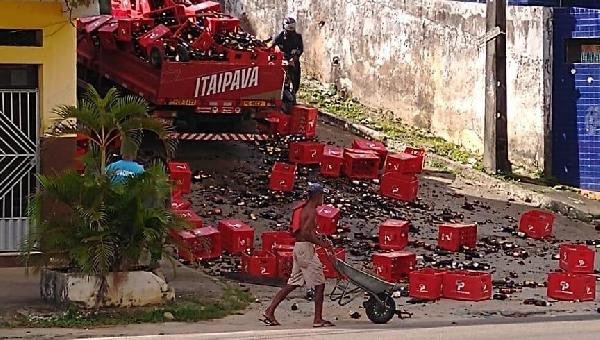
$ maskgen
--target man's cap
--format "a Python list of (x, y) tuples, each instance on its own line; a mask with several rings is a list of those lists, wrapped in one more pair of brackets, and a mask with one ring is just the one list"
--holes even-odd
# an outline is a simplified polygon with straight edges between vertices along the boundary
[(320, 183), (313, 182), (309, 182), (308, 184), (308, 188), (307, 193), (308, 193), (308, 197), (312, 197), (316, 195), (316, 194), (323, 193), (326, 191)]

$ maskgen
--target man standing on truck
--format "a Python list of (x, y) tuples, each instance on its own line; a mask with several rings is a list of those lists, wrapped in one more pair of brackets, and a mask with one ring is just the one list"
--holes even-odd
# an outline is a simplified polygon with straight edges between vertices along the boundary
[(295, 97), (300, 85), (301, 72), (300, 57), (303, 53), (303, 42), (302, 35), (296, 32), (296, 19), (289, 17), (284, 19), (283, 24), (283, 31), (278, 34), (273, 43), (273, 45), (278, 47), (284, 54), (285, 58), (289, 63), (288, 73), (293, 87), (292, 93)]
[(309, 287), (314, 287), (315, 291), (315, 312), (313, 326), (314, 328), (335, 326), (331, 322), (323, 319), (322, 314), (324, 296), (325, 280), (323, 270), (323, 266), (318, 257), (315, 251), (315, 245), (327, 248), (328, 251), (332, 249), (332, 244), (326, 237), (316, 234), (316, 208), (323, 203), (323, 187), (317, 183), (309, 183), (308, 192), (308, 199), (301, 211), (299, 226), (293, 229), (294, 236), (296, 240), (293, 252), (293, 266), (291, 275), (287, 283), (275, 296), (270, 305), (266, 310), (261, 321), (270, 326), (280, 326), (279, 322), (275, 319), (275, 311), (279, 304), (293, 291), (304, 284)]

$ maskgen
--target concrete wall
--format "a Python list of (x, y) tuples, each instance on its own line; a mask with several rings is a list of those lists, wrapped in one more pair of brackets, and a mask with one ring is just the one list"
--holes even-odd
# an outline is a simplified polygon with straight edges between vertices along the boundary
[(62, 2), (18, 1), (0, 1), (0, 28), (43, 29), (43, 47), (20, 47), (0, 46), (0, 63), (13, 64), (34, 64), (41, 65), (40, 76), (40, 132), (44, 132), (49, 125), (52, 118), (52, 109), (61, 104), (76, 105), (76, 38), (75, 29), (63, 12)]
[[(363, 102), (374, 107), (389, 109), (405, 121), (430, 130), (440, 136), (476, 151), (483, 151), (483, 138), (485, 74), (485, 47), (478, 48), (477, 39), (485, 33), (485, 5), (441, 0), (286, 0), (223, 0), (225, 8), (242, 18), (251, 30), (260, 37), (266, 37), (279, 31), (283, 16), (290, 15), (299, 19), (299, 31), (304, 34), (306, 50), (303, 60), (306, 71), (328, 83), (336, 78), (332, 61), (339, 56), (339, 82)], [(511, 7), (508, 12), (508, 98), (509, 140), (512, 160), (543, 168), (545, 149), (544, 126), (551, 110), (550, 97), (551, 92), (550, 25), (551, 9), (539, 7)]]

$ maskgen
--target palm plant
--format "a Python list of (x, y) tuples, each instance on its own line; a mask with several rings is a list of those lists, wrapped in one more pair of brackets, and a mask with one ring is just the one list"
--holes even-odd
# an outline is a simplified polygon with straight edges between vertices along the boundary
[(120, 141), (122, 154), (137, 154), (141, 143), (144, 131), (154, 133), (159, 140), (163, 141), (167, 155), (171, 154), (175, 147), (175, 141), (168, 138), (171, 129), (169, 125), (148, 115), (148, 103), (142, 98), (133, 95), (121, 96), (116, 88), (111, 88), (103, 98), (94, 87), (90, 85), (83, 94), (78, 106), (63, 105), (56, 108), (53, 112), (58, 117), (50, 132), (55, 135), (62, 135), (74, 133), (85, 135), (89, 140), (93, 151), (98, 153), (98, 157), (91, 157), (100, 161), (96, 164), (86, 164), (105, 174), (108, 157), (108, 152), (113, 144)]
[[(53, 128), (53, 134), (75, 133), (86, 134), (92, 147), (86, 156), (86, 171), (81, 175), (73, 171), (48, 176), (37, 175), (41, 188), (29, 201), (30, 230), (21, 250), (28, 267), (32, 264), (30, 255), (34, 249), (41, 251), (42, 255), (36, 267), (49, 266), (66, 268), (92, 275), (98, 275), (105, 286), (107, 273), (131, 270), (148, 253), (156, 260), (163, 254), (165, 239), (169, 229), (186, 226), (187, 222), (169, 210), (166, 203), (170, 196), (170, 184), (164, 166), (160, 163), (153, 164), (143, 173), (120, 183), (113, 181), (112, 174), (106, 172), (107, 154), (112, 143), (120, 138), (122, 151), (135, 154), (139, 147), (143, 131), (152, 131), (172, 149), (173, 144), (165, 141), (169, 131), (168, 127), (148, 116), (146, 103), (142, 99), (132, 96), (120, 97), (116, 90), (112, 89), (102, 98), (94, 88), (89, 87), (78, 106), (61, 106), (55, 110), (59, 118)], [(64, 207), (65, 213), (46, 216), (42, 213), (42, 207), (50, 203)], [(103, 286), (98, 297), (102, 298)]]

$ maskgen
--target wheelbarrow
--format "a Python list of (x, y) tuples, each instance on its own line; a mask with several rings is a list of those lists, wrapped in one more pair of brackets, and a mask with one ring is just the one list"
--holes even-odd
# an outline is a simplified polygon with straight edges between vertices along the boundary
[(367, 294), (369, 297), (363, 304), (366, 314), (370, 321), (376, 324), (384, 324), (388, 322), (396, 315), (401, 318), (413, 316), (412, 314), (405, 311), (397, 311), (395, 302), (392, 295), (393, 291), (397, 290), (397, 286), (368, 273), (357, 269), (345, 262), (337, 258), (332, 254), (328, 254), (330, 260), (340, 275), (330, 295), (331, 301), (337, 301), (340, 306), (344, 306), (357, 298), (358, 296)]

